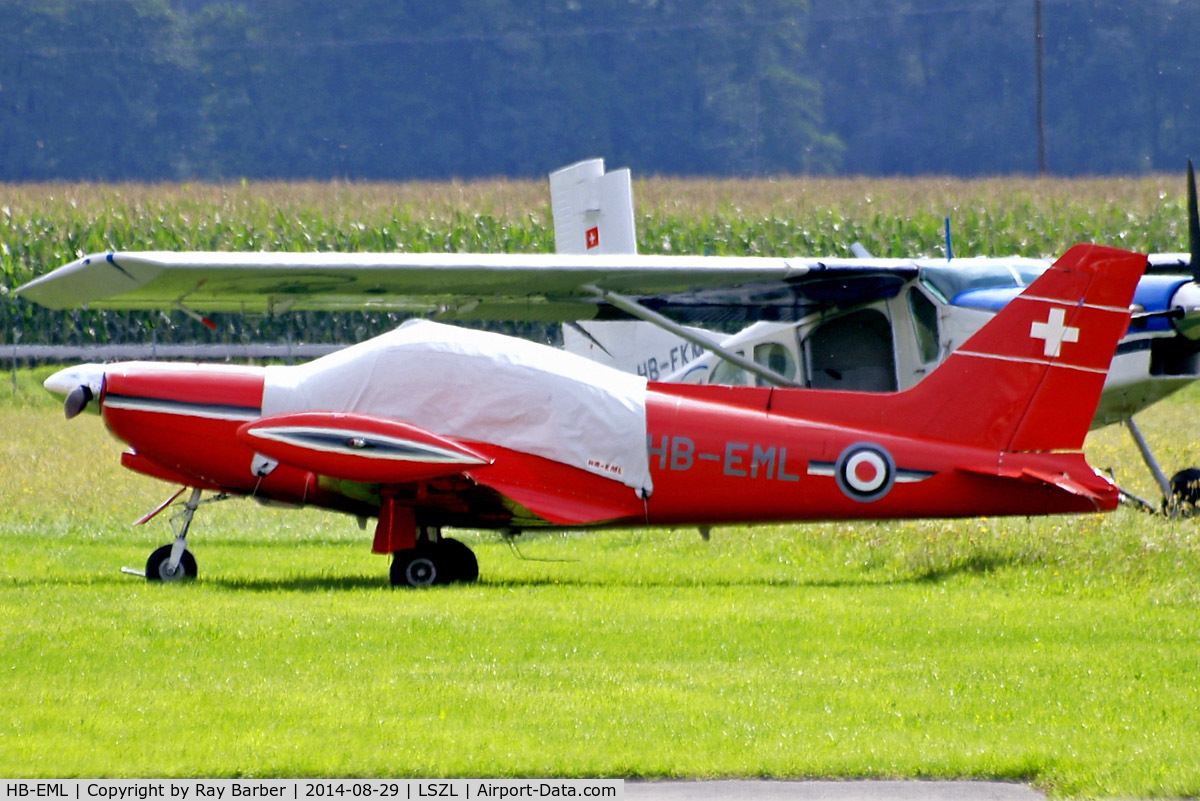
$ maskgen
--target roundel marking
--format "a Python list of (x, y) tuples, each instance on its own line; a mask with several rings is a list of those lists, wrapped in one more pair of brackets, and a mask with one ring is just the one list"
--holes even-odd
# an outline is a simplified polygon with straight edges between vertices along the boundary
[(869, 443), (857, 443), (845, 449), (837, 459), (834, 472), (839, 487), (848, 497), (861, 502), (869, 502), (877, 500), (885, 496), (895, 483), (896, 469), (894, 461), (889, 452), (880, 446)]

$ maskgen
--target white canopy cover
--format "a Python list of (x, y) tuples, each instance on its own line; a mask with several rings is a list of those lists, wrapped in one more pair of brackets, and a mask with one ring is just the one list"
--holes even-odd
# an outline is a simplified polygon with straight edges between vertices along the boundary
[(267, 367), (263, 401), (263, 415), (305, 411), (342, 411), (398, 419), (444, 436), (490, 443), (543, 457), (613, 479), (648, 495), (652, 488), (646, 439), (646, 380), (556, 349), (511, 337), (414, 319), (385, 334), (301, 365)]

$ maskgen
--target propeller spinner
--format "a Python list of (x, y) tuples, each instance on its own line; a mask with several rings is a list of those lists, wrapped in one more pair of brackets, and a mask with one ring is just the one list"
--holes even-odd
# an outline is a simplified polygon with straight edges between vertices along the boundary
[(56, 394), (65, 396), (64, 411), (67, 419), (73, 418), (82, 412), (92, 400), (100, 395), (104, 380), (104, 364), (89, 363), (65, 368), (49, 376), (43, 383), (46, 389)]

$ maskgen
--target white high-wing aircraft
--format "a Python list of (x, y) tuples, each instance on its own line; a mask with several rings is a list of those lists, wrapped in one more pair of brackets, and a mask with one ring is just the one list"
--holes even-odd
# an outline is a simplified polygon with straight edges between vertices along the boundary
[[(825, 303), (786, 322), (758, 321), (732, 335), (695, 327), (679, 332), (642, 321), (582, 321), (563, 328), (564, 348), (598, 362), (659, 381), (704, 384), (753, 385), (789, 384), (803, 387), (878, 392), (902, 391), (915, 385), (1053, 263), (1051, 259), (1000, 257), (889, 259), (872, 257), (856, 244), (854, 259), (827, 259), (818, 263), (837, 275), (825, 288)], [(1135, 413), (1200, 378), (1200, 285), (1192, 275), (1189, 253), (1151, 254), (1151, 274), (1142, 277), (1135, 298), (1135, 320), (1117, 348), (1092, 428), (1121, 422), (1128, 427), (1166, 499), (1181, 494), (1193, 503), (1200, 501), (1200, 472), (1181, 470), (1169, 482), (1132, 418)], [(550, 176), (558, 242), (578, 243), (587, 240), (569, 193), (571, 186), (586, 186), (601, 231), (608, 218), (623, 221), (612, 236), (590, 233), (592, 242), (605, 245), (608, 253), (636, 254), (636, 239), (625, 220), (634, 218), (628, 170), (604, 174), (601, 159), (574, 165)], [(857, 269), (871, 277), (842, 283), (842, 276)], [(1189, 164), (1189, 194), (1194, 197), (1195, 187)]]
[[(172, 252), (117, 252), (83, 257), (19, 288), (17, 294), (52, 308), (178, 309), (194, 315), (199, 311), (266, 312), (376, 308), (434, 315), (442, 321), (492, 319), (563, 321), (567, 348), (656, 380), (768, 384), (887, 392), (911, 387), (1050, 265), (1047, 261), (1014, 257), (986, 259), (781, 258), (637, 255), (629, 170), (605, 173), (600, 159), (569, 166), (551, 175), (557, 254)], [(1126, 421), (1167, 499), (1174, 491), (1132, 421), (1132, 414), (1200, 376), (1200, 285), (1185, 273), (1193, 261), (1186, 253), (1151, 256), (1152, 268), (1178, 274), (1146, 276), (1138, 290), (1134, 322), (1119, 347), (1095, 424)], [(731, 337), (706, 332), (702, 326), (757, 324)], [(622, 331), (599, 327), (607, 321), (642, 321)], [(1193, 240), (1200, 239), (1200, 226), (1192, 209)]]

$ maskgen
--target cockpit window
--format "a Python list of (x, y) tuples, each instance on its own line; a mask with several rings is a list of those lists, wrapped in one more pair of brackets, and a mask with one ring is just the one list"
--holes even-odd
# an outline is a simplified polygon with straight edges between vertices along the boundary
[(1033, 260), (991, 261), (983, 263), (956, 260), (943, 265), (926, 265), (921, 268), (921, 282), (945, 303), (950, 303), (960, 294), (971, 290), (1001, 288), (1022, 288), (1033, 282), (1047, 268), (1044, 264)]
[[(754, 347), (754, 361), (762, 365), (786, 378), (795, 380), (797, 376), (796, 363), (788, 349), (783, 344), (776, 342), (760, 343)], [(771, 386), (770, 382), (761, 377), (756, 376), (755, 384), (759, 386)]]
[(834, 317), (818, 326), (804, 341), (804, 356), (808, 370), (807, 385), (816, 389), (833, 389), (874, 392), (888, 392), (897, 390), (897, 382), (891, 324), (887, 316), (877, 309), (867, 308)]
[(747, 371), (721, 358), (712, 371), (712, 377), (710, 383), (714, 384), (734, 386), (746, 386), (751, 384), (750, 376)]
[(909, 287), (907, 298), (922, 364), (929, 364), (937, 361), (939, 354), (938, 315), (936, 306), (922, 291), (915, 287)]

